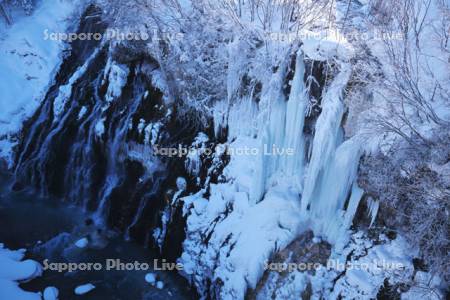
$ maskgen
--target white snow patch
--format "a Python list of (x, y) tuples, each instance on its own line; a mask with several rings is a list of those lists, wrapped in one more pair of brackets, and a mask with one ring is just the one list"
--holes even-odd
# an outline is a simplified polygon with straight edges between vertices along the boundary
[(83, 118), (87, 111), (87, 107), (86, 106), (82, 106), (80, 110), (78, 115), (77, 120), (81, 120)]
[(75, 242), (75, 246), (79, 248), (84, 248), (88, 245), (88, 241), (87, 238), (82, 238)]
[(69, 16), (75, 11), (78, 1), (54, 0), (49, 1), (39, 1), (34, 13), (30, 16), (25, 16), (16, 20), (12, 27), (0, 28), (0, 79), (0, 90), (3, 94), (0, 98), (0, 156), (9, 160), (14, 142), (10, 141), (10, 135), (19, 131), (24, 120), (32, 115), (42, 99), (55, 71), (62, 60), (61, 54), (67, 45), (60, 41), (45, 40), (45, 29), (49, 32), (65, 32), (70, 20)]
[(86, 284), (78, 286), (74, 289), (74, 293), (77, 295), (82, 295), (87, 293), (95, 289), (95, 286), (93, 284), (89, 283), (87, 284)]
[(4, 245), (0, 243), (0, 299), (9, 299), (32, 300), (40, 300), (42, 296), (38, 293), (35, 293), (23, 291), (19, 286), (18, 281), (23, 281), (30, 280), (42, 274), (42, 268), (40, 264), (32, 260), (21, 261), (24, 257), (25, 253), (24, 249), (17, 250), (15, 251), (4, 248)]

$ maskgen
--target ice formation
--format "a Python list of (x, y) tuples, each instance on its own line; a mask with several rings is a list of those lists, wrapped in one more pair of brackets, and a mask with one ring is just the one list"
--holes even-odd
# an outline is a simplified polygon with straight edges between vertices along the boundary
[(23, 260), (25, 253), (24, 249), (14, 251), (4, 248), (4, 245), (0, 243), (0, 299), (41, 300), (41, 294), (23, 291), (19, 286), (18, 281), (30, 280), (42, 274), (42, 268), (39, 263), (31, 260)]
[(89, 283), (88, 283), (86, 284), (85, 284), (78, 286), (74, 289), (74, 293), (77, 295), (83, 295), (95, 289), (95, 286), (93, 284)]
[[(185, 267), (185, 274), (197, 287), (201, 294), (212, 293), (223, 299), (243, 299), (247, 288), (255, 288), (264, 271), (262, 263), (274, 253), (285, 247), (302, 232), (310, 228), (319, 236), (341, 249), (348, 241), (348, 231), (363, 193), (355, 182), (360, 152), (360, 141), (356, 138), (344, 141), (341, 125), (344, 113), (343, 94), (351, 73), (351, 68), (345, 59), (339, 62), (337, 73), (324, 92), (321, 106), (322, 110), (317, 120), (310, 148), (306, 149), (304, 126), (309, 98), (309, 92), (304, 81), (306, 55), (303, 50), (314, 51), (305, 46), (295, 51), (295, 67), (289, 95), (285, 96), (283, 92), (288, 65), (283, 61), (277, 71), (271, 75), (263, 87), (261, 101), (256, 108), (250, 103), (251, 99), (244, 98), (230, 108), (228, 126), (230, 149), (249, 148), (258, 150), (255, 155), (241, 155), (231, 152), (230, 163), (224, 168), (225, 183), (211, 184), (209, 199), (204, 199), (202, 191), (194, 195), (183, 198), (187, 221), (187, 237), (184, 243), (184, 251), (180, 261)], [(257, 130), (251, 130), (252, 126), (243, 126), (247, 121), (257, 119)], [(291, 155), (273, 149), (289, 149)], [(215, 117), (215, 121), (224, 122), (225, 118)], [(216, 131), (225, 125), (215, 125)], [(191, 169), (196, 169), (190, 159)], [(199, 246), (206, 243), (207, 247)]]

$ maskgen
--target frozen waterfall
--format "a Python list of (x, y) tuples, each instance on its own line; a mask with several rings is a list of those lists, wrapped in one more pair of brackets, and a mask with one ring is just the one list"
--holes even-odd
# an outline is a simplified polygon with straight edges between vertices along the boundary
[[(272, 77), (263, 95), (262, 104), (260, 108), (260, 122), (258, 136), (260, 150), (256, 159), (253, 180), (250, 195), (251, 203), (255, 204), (262, 201), (269, 185), (273, 185), (283, 177), (300, 194), (302, 214), (311, 219), (312, 226), (319, 234), (323, 235), (332, 243), (337, 242), (343, 230), (347, 230), (350, 225), (355, 212), (345, 214), (345, 210), (356, 210), (362, 194), (355, 181), (360, 153), (360, 144), (356, 138), (344, 141), (341, 124), (345, 110), (343, 99), (343, 93), (349, 79), (351, 72), (349, 65), (341, 63), (337, 74), (323, 93), (322, 102), (322, 110), (316, 122), (311, 148), (306, 152), (304, 127), (309, 93), (304, 81), (305, 69), (305, 60), (303, 51), (299, 49), (296, 54), (295, 71), (291, 84), (291, 88), (287, 102), (282, 92), (283, 82), (286, 76), (285, 69), (281, 68)], [(265, 150), (272, 147), (288, 149), (293, 150), (293, 155), (266, 155)], [(310, 157), (305, 157), (307, 152), (311, 153)]]

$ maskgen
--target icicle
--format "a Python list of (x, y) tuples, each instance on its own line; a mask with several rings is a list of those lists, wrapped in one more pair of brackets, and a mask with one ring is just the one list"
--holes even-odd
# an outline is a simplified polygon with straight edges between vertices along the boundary
[(372, 227), (376, 218), (379, 208), (379, 201), (369, 198), (368, 201), (368, 206), (369, 214), (371, 218), (371, 221), (369, 227)]
[(302, 50), (298, 50), (296, 60), (295, 73), (292, 82), (291, 92), (290, 93), (286, 111), (285, 137), (284, 144), (285, 149), (293, 149), (293, 155), (283, 155), (283, 161), (282, 168), (287, 176), (298, 175), (298, 183), (300, 187), (303, 171), (304, 147), (304, 138), (303, 129), (304, 125), (306, 104), (308, 103), (308, 98), (304, 81), (304, 76), (305, 70), (304, 59)]
[(258, 125), (256, 119), (257, 119), (258, 111), (257, 104), (253, 101), (251, 97), (246, 97), (239, 102), (235, 103), (231, 106), (230, 111), (228, 117), (228, 140), (232, 140), (237, 137), (242, 136), (252, 137), (257, 135)]
[(364, 193), (364, 190), (363, 190), (358, 186), (356, 182), (354, 182), (352, 188), (351, 195), (347, 209), (345, 215), (345, 221), (344, 225), (346, 229), (350, 227), (352, 223), (358, 207), (361, 199)]
[(324, 95), (322, 102), (322, 111), (317, 121), (316, 131), (313, 142), (312, 155), (308, 168), (304, 184), (304, 188), (302, 198), (302, 211), (307, 211), (312, 201), (317, 198), (317, 193), (323, 174), (332, 161), (336, 147), (339, 141), (340, 133), (340, 125), (344, 111), (344, 107), (342, 102), (343, 92), (352, 70), (347, 65), (343, 65), (341, 71), (336, 77)]
[(273, 156), (267, 155), (266, 150), (276, 146), (280, 147), (284, 145), (284, 138), (286, 111), (286, 102), (282, 90), (285, 74), (285, 65), (277, 73), (273, 74), (269, 84), (265, 89), (261, 101), (262, 116), (259, 121), (259, 130), (258, 137), (260, 142), (257, 163), (255, 170), (254, 182), (250, 194), (250, 199), (252, 204), (259, 202), (264, 194), (267, 180), (278, 170), (280, 160), (279, 156)]
[(118, 64), (114, 63), (109, 63), (109, 67), (105, 71), (109, 72), (108, 78), (108, 82), (109, 82), (107, 91), (105, 97), (106, 102), (111, 102), (119, 97), (120, 97), (123, 88), (126, 84), (129, 73), (129, 68), (125, 65)]
[(267, 170), (268, 157), (264, 153), (264, 146), (269, 139), (269, 131), (266, 125), (266, 129), (263, 134), (260, 140), (260, 149), (259, 154), (257, 160), (257, 164), (254, 171), (254, 181), (251, 187), (250, 196), (250, 204), (253, 205), (259, 202), (264, 194), (267, 175), (266, 176)]
[[(331, 243), (339, 239), (339, 235), (350, 226), (360, 198), (359, 192), (356, 188), (354, 183), (357, 175), (357, 170), (360, 153), (360, 143), (351, 139), (346, 141), (338, 147), (332, 161), (323, 172), (324, 173), (318, 184), (318, 189), (316, 195), (311, 203), (310, 213), (317, 225)], [(349, 205), (344, 217), (343, 212), (345, 202), (349, 195), (352, 188)]]
[[(284, 144), (285, 130), (286, 108), (286, 102), (283, 98), (278, 100), (273, 104), (271, 113), (270, 117), (269, 128), (269, 134), (268, 139), (264, 146), (266, 150), (267, 149), (271, 149), (273, 147), (277, 147), (281, 148)], [(277, 155), (268, 155), (265, 153), (267, 157), (268, 164), (268, 179), (277, 171), (278, 171), (280, 166), (281, 156)]]
[(220, 133), (220, 130), (226, 127), (227, 115), (227, 107), (225, 102), (221, 101), (215, 104), (213, 109), (214, 131), (215, 136), (218, 137)]

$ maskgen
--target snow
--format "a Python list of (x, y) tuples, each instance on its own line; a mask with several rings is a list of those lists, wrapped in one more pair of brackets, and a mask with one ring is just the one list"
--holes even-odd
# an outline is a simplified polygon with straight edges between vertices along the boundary
[(86, 284), (85, 284), (78, 286), (74, 289), (74, 293), (77, 295), (83, 295), (95, 289), (95, 286), (93, 284), (89, 283), (88, 283)]
[(435, 300), (444, 299), (445, 297), (441, 291), (439, 291), (439, 288), (443, 282), (441, 280), (438, 276), (434, 276), (426, 272), (418, 271), (414, 277), (414, 284), (406, 293), (402, 293), (401, 300), (414, 300), (418, 299), (429, 300)]
[(206, 144), (209, 140), (208, 136), (204, 133), (200, 132), (195, 138), (187, 154), (185, 165), (187, 171), (192, 175), (198, 175), (201, 169), (201, 157), (207, 150), (207, 146)]
[(80, 110), (78, 115), (77, 120), (81, 120), (83, 118), (87, 111), (87, 107), (86, 106), (82, 106)]
[(164, 283), (161, 281), (157, 281), (156, 284), (156, 288), (161, 289), (165, 288), (164, 287)]
[[(208, 202), (198, 194), (184, 198), (186, 208), (192, 203), (193, 208), (188, 218), (188, 227), (187, 238), (184, 244), (184, 252), (180, 260), (184, 267), (184, 271), (188, 277), (195, 281), (200, 280), (195, 274), (204, 274), (210, 270), (214, 270), (214, 279), (221, 278), (225, 283), (222, 296), (233, 295), (238, 299), (243, 298), (247, 285), (254, 288), (263, 272), (263, 262), (268, 259), (272, 252), (283, 247), (298, 234), (301, 229), (305, 227), (299, 215), (300, 211), (299, 201), (295, 193), (289, 193), (280, 188), (268, 192), (264, 200), (250, 207), (248, 194), (232, 184), (220, 184), (211, 186), (211, 195)], [(209, 242), (210, 247), (203, 249), (198, 247), (202, 232), (210, 232), (209, 225), (213, 223), (215, 218), (220, 218), (213, 231)], [(226, 209), (230, 206), (235, 207), (231, 212)], [(196, 283), (202, 289), (201, 281)]]
[(52, 286), (45, 288), (43, 295), (43, 299), (46, 300), (58, 300), (59, 292), (57, 288)]
[(53, 103), (53, 113), (55, 117), (54, 121), (57, 121), (59, 117), (64, 110), (66, 104), (70, 97), (71, 97), (73, 84), (85, 73), (91, 61), (97, 56), (100, 51), (97, 48), (85, 62), (84, 64), (75, 71), (68, 81), (68, 83), (59, 87), (59, 92)]
[[(336, 283), (330, 296), (334, 298), (339, 295), (345, 298), (376, 298), (379, 288), (384, 284), (384, 280), (387, 278), (390, 284), (403, 282), (411, 276), (414, 270), (412, 263), (412, 258), (416, 251), (412, 251), (403, 238), (397, 237), (395, 240), (386, 242), (380, 245), (373, 246), (368, 244), (363, 235), (358, 233), (352, 236), (352, 241), (344, 251), (342, 257), (353, 251), (355, 258), (352, 258), (352, 266), (355, 266), (346, 270), (344, 275)], [(358, 258), (358, 253), (368, 253)]]
[[(171, 202), (182, 201), (184, 214), (187, 218), (186, 237), (179, 262), (184, 266), (183, 275), (195, 285), (203, 297), (213, 289), (220, 299), (244, 299), (249, 288), (254, 289), (265, 272), (263, 262), (288, 245), (303, 232), (310, 229), (314, 231), (314, 243), (328, 242), (332, 244), (332, 258), (344, 262), (371, 263), (368, 269), (320, 271), (313, 275), (295, 271), (284, 279), (283, 288), (277, 289), (273, 295), (275, 299), (299, 298), (310, 281), (316, 298), (374, 298), (386, 278), (393, 284), (412, 276), (411, 254), (402, 238), (376, 245), (360, 233), (352, 234), (350, 228), (364, 192), (356, 182), (358, 164), (363, 148), (367, 150), (375, 141), (365, 142), (356, 129), (348, 139), (342, 127), (346, 110), (344, 99), (352, 73), (352, 59), (355, 55), (355, 48), (338, 31), (321, 33), (320, 37), (304, 39), (300, 45), (265, 42), (264, 47), (251, 49), (238, 37), (233, 39), (224, 51), (228, 55), (225, 97), (208, 107), (214, 120), (214, 132), (217, 138), (222, 129), (228, 129), (228, 140), (222, 145), (229, 150), (242, 148), (257, 149), (256, 154), (230, 153), (230, 161), (223, 171), (223, 179), (196, 193), (179, 199), (187, 187), (186, 179), (179, 177), (176, 181), (177, 190)], [(310, 101), (308, 88), (304, 81), (306, 60), (324, 61), (332, 68), (330, 79), (323, 92), (320, 114), (314, 124), (313, 133), (304, 132), (308, 106)], [(104, 82), (107, 86), (106, 107), (121, 95), (129, 76), (129, 68), (110, 59), (104, 72)], [(202, 166), (202, 158), (211, 142), (206, 134), (200, 132), (194, 141), (184, 163), (187, 171), (192, 177), (199, 176)], [(54, 113), (57, 118), (72, 95), (72, 86), (86, 70), (87, 62), (60, 89), (54, 104)], [(146, 145), (157, 145), (162, 123), (148, 123), (140, 118), (137, 128)], [(262, 87), (259, 101), (254, 100), (253, 90), (242, 96), (238, 92), (242, 84), (243, 74), (259, 81)], [(162, 227), (154, 229), (153, 236), (161, 249), (171, 217), (171, 206), (164, 207), (161, 218)], [(162, 69), (152, 71), (152, 83), (164, 91), (164, 99), (171, 102), (171, 91)], [(435, 58), (439, 56), (434, 49), (427, 48), (429, 59), (424, 55), (417, 58), (444, 75), (445, 64), (437, 65)], [(401, 264), (405, 267), (399, 272), (388, 273), (373, 262), (375, 260)], [(295, 72), (290, 83), (290, 94), (285, 94), (287, 72), (290, 62), (290, 55), (295, 55)], [(376, 200), (368, 199), (368, 213), (372, 227), (378, 214), (379, 204)], [(142, 148), (130, 146), (128, 155), (143, 161), (147, 156)], [(292, 149), (293, 155), (271, 155), (266, 153), (267, 147)], [(147, 273), (144, 280), (161, 290), (165, 284), (152, 273)], [(99, 138), (105, 134), (105, 117), (95, 123), (95, 133)], [(375, 56), (384, 57), (378, 43), (368, 43)], [(74, 290), (76, 294), (88, 292), (95, 287), (89, 283)], [(110, 190), (116, 185), (118, 178), (113, 168), (110, 172)], [(190, 63), (190, 56), (183, 52), (179, 57), (180, 63)], [(87, 113), (87, 107), (82, 107), (78, 115), (79, 120)], [(418, 291), (411, 290), (404, 297), (418, 297)], [(82, 248), (88, 244), (83, 238), (75, 243)], [(447, 112), (439, 107), (442, 103), (436, 102), (440, 116)], [(392, 70), (384, 66), (388, 78), (392, 77)], [(420, 82), (420, 86), (430, 87), (430, 82)], [(137, 216), (146, 204), (141, 201)], [(155, 165), (151, 162), (146, 165), (150, 171)], [(220, 158), (217, 148), (213, 160)], [(419, 273), (417, 281), (427, 276)], [(149, 92), (145, 90), (144, 99), (149, 98)], [(313, 34), (304, 29), (301, 34)], [(424, 126), (421, 130), (425, 132), (430, 128)], [(271, 274), (273, 281), (280, 278)], [(5, 143), (2, 149), (9, 149)], [(338, 18), (343, 19), (340, 11)]]
[(319, 237), (315, 236), (314, 238), (313, 236), (313, 240), (312, 238), (313, 243), (320, 243), (322, 241), (321, 237)]
[(179, 191), (185, 191), (187, 187), (187, 183), (185, 178), (181, 177), (178, 177), (176, 181), (176, 185)]
[(83, 248), (87, 247), (88, 243), (88, 242), (87, 238), (82, 238), (75, 242), (75, 246), (79, 248)]
[(32, 260), (23, 260), (25, 253), (24, 249), (17, 250), (15, 251), (4, 248), (4, 245), (0, 243), (0, 299), (23, 300), (37, 300), (41, 299), (40, 293), (35, 293), (23, 291), (18, 285), (18, 281), (23, 281), (30, 280), (42, 274), (42, 268), (40, 264)]
[(156, 274), (152, 273), (147, 273), (145, 276), (145, 281), (150, 284), (153, 285), (155, 285), (156, 281)]
[[(356, 232), (350, 236), (350, 241), (342, 251), (338, 252), (334, 247), (326, 263), (316, 268), (314, 272), (302, 272), (296, 269), (285, 276), (277, 271), (269, 271), (266, 280), (257, 292), (257, 299), (267, 299), (274, 295), (274, 299), (299, 299), (306, 288), (306, 283), (311, 283), (311, 299), (375, 299), (380, 288), (386, 280), (392, 285), (403, 282), (412, 276), (414, 270), (411, 259), (417, 253), (408, 246), (403, 238), (399, 236), (394, 240), (382, 240), (380, 235), (378, 244), (372, 243), (363, 232)], [(285, 262), (290, 262), (288, 256)]]
[(379, 201), (375, 200), (371, 198), (368, 199), (369, 214), (371, 218), (370, 224), (369, 227), (372, 227), (373, 223), (374, 224), (379, 208)]
[[(450, 118), (450, 107), (448, 103), (448, 94), (450, 61), (448, 59), (448, 46), (443, 46), (442, 36), (439, 36), (441, 28), (446, 27), (445, 10), (439, 11), (440, 1), (428, 1), (430, 5), (426, 10), (423, 1), (417, 1), (409, 9), (416, 14), (415, 18), (424, 18), (421, 22), (420, 33), (416, 40), (414, 26), (410, 26), (406, 40), (400, 39), (390, 39), (384, 42), (381, 38), (368, 40), (366, 45), (379, 64), (383, 73), (383, 78), (370, 83), (376, 92), (374, 93), (374, 104), (365, 113), (366, 115), (381, 116), (391, 120), (408, 135), (413, 134), (406, 123), (396, 120), (394, 112), (405, 112), (408, 121), (418, 133), (426, 137), (441, 124), (436, 124), (423, 112), (433, 108), (435, 114), (444, 122)], [(396, 142), (397, 135), (390, 134), (380, 134), (371, 128), (375, 136), (371, 138), (385, 154)], [(397, 105), (396, 99), (400, 97), (393, 87), (395, 83), (409, 82), (416, 88), (407, 89), (403, 105)], [(402, 25), (397, 24), (398, 20), (390, 24), (392, 32), (402, 32)], [(416, 108), (410, 103), (417, 100), (424, 103), (426, 108)], [(402, 64), (406, 64), (407, 72), (401, 68)], [(402, 56), (409, 57), (403, 61), (399, 61)], [(437, 87), (446, 87), (439, 92)]]
[(48, 86), (51, 82), (54, 73), (62, 60), (62, 52), (67, 46), (61, 41), (45, 40), (45, 29), (49, 32), (64, 32), (70, 23), (70, 17), (75, 11), (78, 1), (56, 0), (49, 1), (39, 1), (33, 14), (16, 20), (14, 24), (10, 27), (0, 29), (0, 79), (0, 90), (3, 94), (0, 98), (0, 151), (0, 156), (10, 161), (11, 148), (15, 143), (10, 139), (11, 135), (19, 131), (24, 120), (32, 115), (42, 99)]
[(279, 300), (284, 299), (302, 299), (301, 293), (304, 291), (308, 282), (307, 277), (304, 273), (298, 272), (293, 272), (286, 281), (281, 289), (277, 289), (275, 292), (275, 299)]
[(101, 118), (96, 124), (94, 129), (97, 137), (101, 138), (102, 136), (105, 132), (105, 125), (104, 127), (105, 118)]
[(307, 30), (303, 30), (299, 33), (302, 36), (310, 37), (303, 40), (302, 50), (307, 53), (309, 58), (319, 61), (329, 60), (331, 58), (337, 58), (343, 61), (347, 61), (355, 55), (355, 51), (352, 45), (346, 40), (345, 36), (341, 34), (338, 30), (322, 31), (314, 32)]

